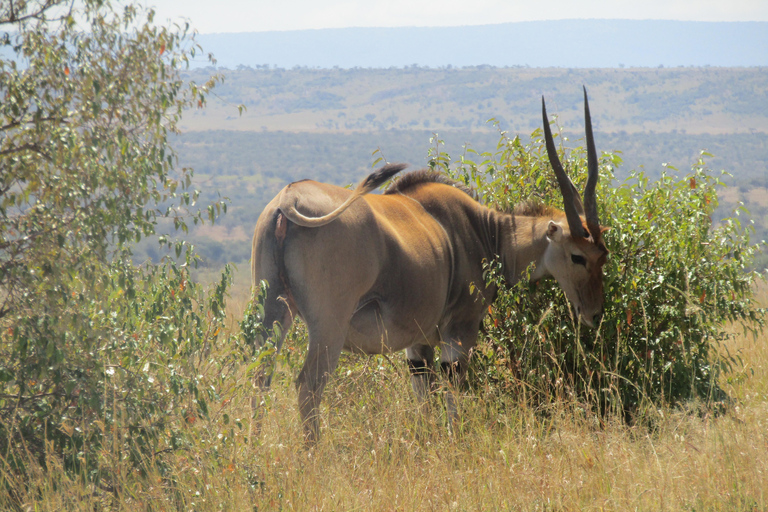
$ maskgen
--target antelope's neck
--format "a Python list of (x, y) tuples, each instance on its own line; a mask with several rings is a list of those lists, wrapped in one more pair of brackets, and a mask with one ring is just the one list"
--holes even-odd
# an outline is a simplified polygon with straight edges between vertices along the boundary
[(500, 255), (502, 262), (504, 276), (508, 284), (511, 285), (519, 281), (531, 263), (537, 264), (530, 279), (538, 279), (547, 274), (542, 259), (549, 244), (546, 234), (550, 218), (509, 214), (492, 211), (489, 218), (490, 231), (499, 234), (495, 238), (495, 246), (491, 249), (493, 254)]

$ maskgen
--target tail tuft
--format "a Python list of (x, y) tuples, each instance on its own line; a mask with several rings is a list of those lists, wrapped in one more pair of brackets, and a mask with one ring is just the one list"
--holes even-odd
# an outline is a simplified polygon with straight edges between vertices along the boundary
[(380, 186), (396, 174), (408, 167), (408, 164), (399, 163), (397, 164), (387, 164), (372, 173), (362, 182), (358, 188), (363, 193), (367, 193), (379, 187)]

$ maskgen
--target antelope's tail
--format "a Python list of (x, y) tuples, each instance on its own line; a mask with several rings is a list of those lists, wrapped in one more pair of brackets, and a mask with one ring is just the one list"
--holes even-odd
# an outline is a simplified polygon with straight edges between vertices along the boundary
[(291, 205), (281, 208), (288, 219), (298, 225), (305, 227), (319, 227), (327, 224), (333, 221), (347, 209), (351, 204), (364, 195), (379, 187), (389, 179), (407, 167), (407, 164), (397, 163), (399, 164), (388, 164), (376, 170), (358, 184), (352, 195), (334, 210), (327, 214), (320, 217), (308, 217), (296, 210), (295, 205)]

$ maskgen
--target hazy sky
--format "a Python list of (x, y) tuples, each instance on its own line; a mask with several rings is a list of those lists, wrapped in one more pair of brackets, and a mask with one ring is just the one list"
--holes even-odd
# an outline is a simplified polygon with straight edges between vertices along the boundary
[(768, 0), (545, 0), (541, 1), (523, 0), (139, 0), (148, 6), (155, 7), (158, 15), (156, 21), (188, 19), (200, 33), (267, 31), (351, 27), (440, 26), (476, 25), (522, 21), (586, 18), (653, 19), (703, 21), (768, 21)]

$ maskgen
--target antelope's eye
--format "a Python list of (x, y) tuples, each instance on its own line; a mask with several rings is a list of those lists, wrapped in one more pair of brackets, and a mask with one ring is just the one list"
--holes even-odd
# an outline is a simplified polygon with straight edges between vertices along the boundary
[(586, 266), (586, 260), (583, 256), (575, 254), (571, 254), (571, 259), (574, 264), (579, 264), (585, 266)]

